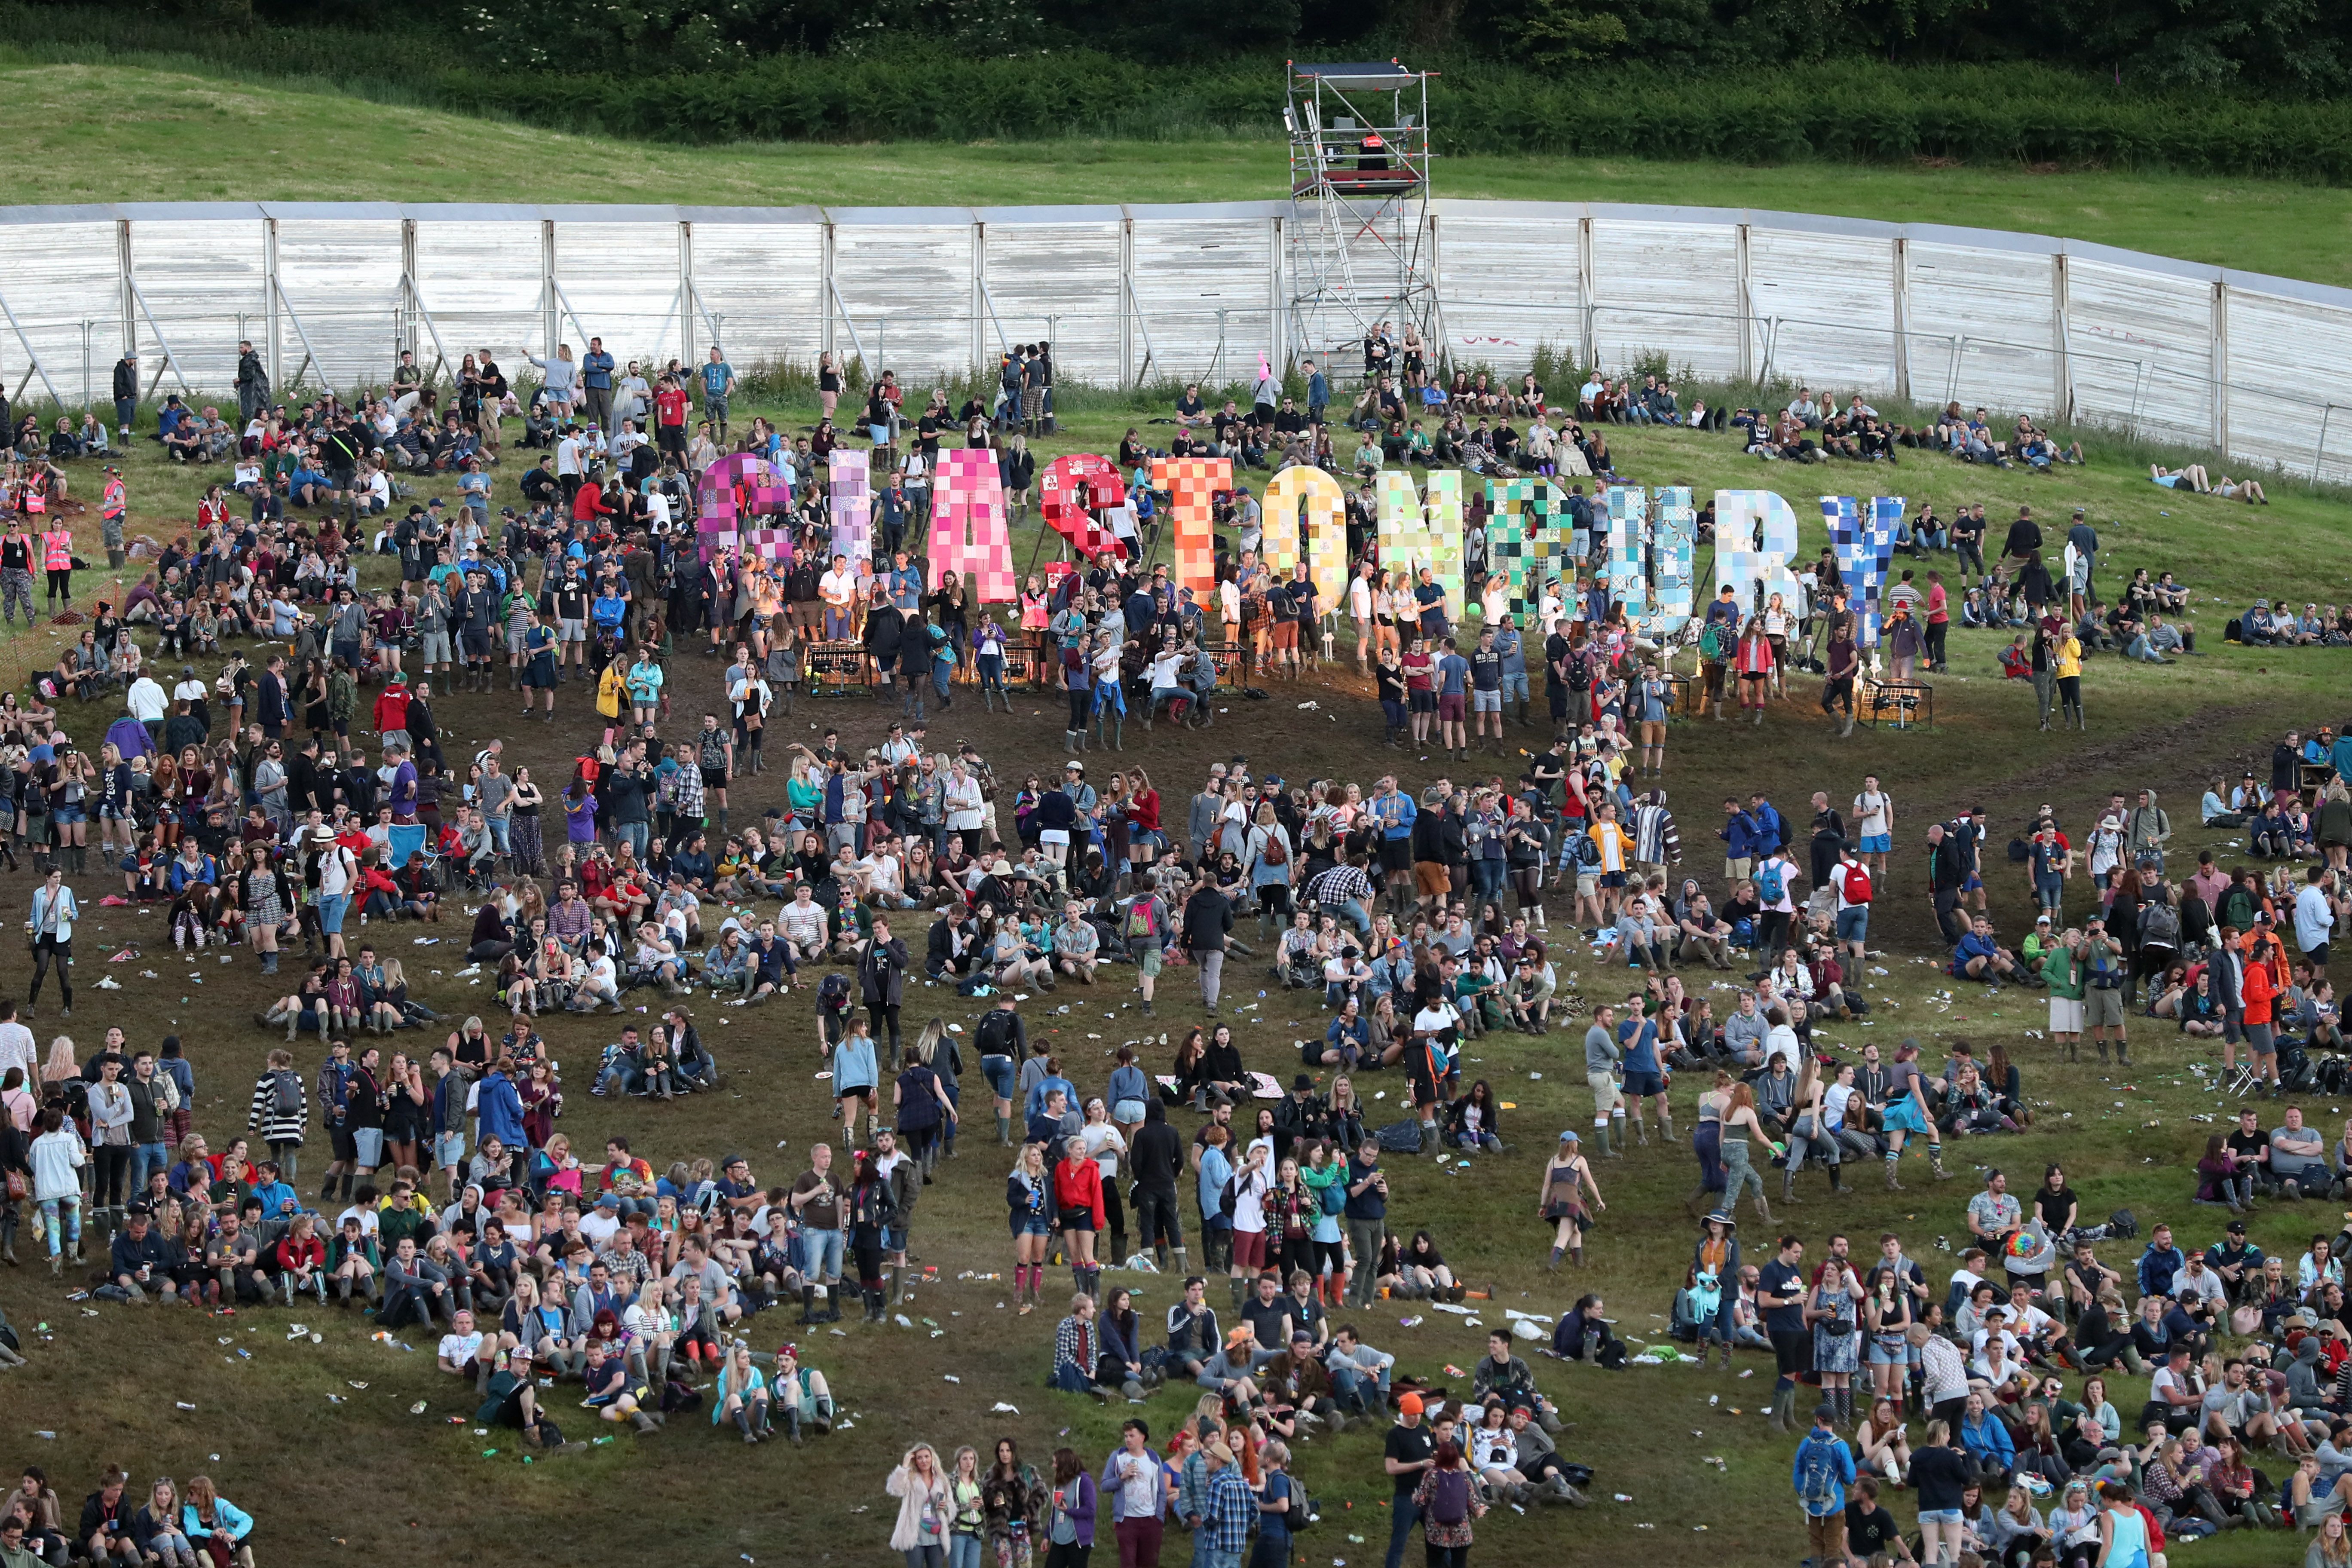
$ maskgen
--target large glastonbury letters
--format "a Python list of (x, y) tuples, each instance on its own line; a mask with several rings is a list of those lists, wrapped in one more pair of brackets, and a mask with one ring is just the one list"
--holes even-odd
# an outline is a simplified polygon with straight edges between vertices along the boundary
[(1262, 498), (1262, 559), (1276, 578), (1287, 581), (1304, 552), (1319, 605), (1338, 606), (1345, 597), (1349, 574), (1345, 494), (1338, 479), (1323, 468), (1298, 464), (1279, 472), (1267, 483)]
[(1733, 589), (1742, 617), (1759, 613), (1775, 593), (1782, 596), (1783, 605), (1794, 616), (1804, 609), (1801, 588), (1790, 566), (1799, 549), (1796, 514), (1783, 497), (1763, 490), (1720, 490), (1717, 492), (1716, 586)]
[(1654, 606), (1649, 619), (1653, 635), (1671, 636), (1681, 631), (1694, 615), (1694, 556), (1696, 519), (1689, 487), (1662, 487), (1655, 490), (1650, 565)]
[(995, 454), (984, 448), (942, 449), (938, 459), (928, 561), (935, 586), (969, 571), (975, 579), (975, 599), (981, 603), (1005, 603), (1017, 597), (1001, 474)]
[(1646, 493), (1640, 486), (1613, 486), (1608, 491), (1606, 549), (1602, 574), (1611, 605), (1622, 604), (1632, 620), (1647, 618), (1647, 564), (1650, 528)]
[(757, 523), (757, 518), (782, 517), (788, 523), (793, 506), (791, 470), (774, 468), (763, 458), (747, 452), (723, 458), (706, 468), (698, 481), (697, 542), (701, 561), (707, 563), (724, 552), (788, 563), (793, 556), (791, 528)]
[(1152, 465), (1152, 484), (1171, 496), (1166, 513), (1172, 536), (1177, 587), (1190, 588), (1203, 604), (1216, 590), (1214, 562), (1214, 496), (1233, 489), (1232, 459), (1222, 458), (1156, 458)]
[(1083, 556), (1092, 558), (1115, 546), (1116, 539), (1096, 518), (1095, 510), (1120, 505), (1125, 501), (1125, 487), (1116, 464), (1097, 454), (1064, 455), (1048, 464), (1039, 478), (1040, 512), (1043, 520)]
[(1489, 479), (1485, 481), (1488, 510), (1484, 531), (1485, 558), (1489, 577), (1501, 574), (1507, 584), (1507, 612), (1514, 619), (1532, 614), (1538, 607), (1546, 581), (1555, 574), (1555, 563), (1570, 553), (1574, 545), (1559, 493), (1549, 481), (1538, 476), (1504, 479)]
[(1822, 513), (1851, 607), (1860, 614), (1860, 646), (1866, 648), (1878, 646), (1883, 620), (1883, 600), (1896, 534), (1906, 509), (1905, 497), (1871, 497), (1866, 524), (1855, 497), (1820, 497)]
[(1462, 475), (1454, 470), (1433, 470), (1427, 475), (1426, 500), (1408, 474), (1385, 469), (1379, 477), (1376, 521), (1381, 560), (1388, 570), (1402, 574), (1408, 582), (1417, 582), (1420, 571), (1426, 566), (1445, 593), (1451, 618), (1460, 619), (1465, 603)]
[(832, 553), (845, 557), (858, 576), (871, 574), (871, 499), (868, 453), (839, 447), (829, 457), (829, 505)]

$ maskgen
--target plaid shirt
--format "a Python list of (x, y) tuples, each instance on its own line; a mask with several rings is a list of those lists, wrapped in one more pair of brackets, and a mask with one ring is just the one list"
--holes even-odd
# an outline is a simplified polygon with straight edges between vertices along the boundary
[(1056, 1330), (1055, 1367), (1057, 1373), (1065, 1364), (1075, 1366), (1083, 1377), (1092, 1381), (1098, 1359), (1096, 1331), (1091, 1322), (1075, 1314), (1061, 1321)]
[(1208, 1489), (1208, 1511), (1203, 1519), (1203, 1527), (1209, 1531), (1211, 1549), (1224, 1554), (1237, 1554), (1246, 1548), (1249, 1528), (1258, 1513), (1256, 1499), (1235, 1463), (1217, 1471), (1210, 1479)]
[(1374, 892), (1370, 880), (1360, 867), (1342, 862), (1314, 878), (1309, 889), (1316, 903), (1342, 904), (1351, 900), (1361, 900), (1370, 899)]

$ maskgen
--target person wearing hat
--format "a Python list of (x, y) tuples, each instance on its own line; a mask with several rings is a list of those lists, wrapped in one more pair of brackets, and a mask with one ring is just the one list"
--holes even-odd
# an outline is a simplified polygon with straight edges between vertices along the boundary
[(1383, 1468), (1392, 1480), (1391, 1525), (1384, 1568), (1402, 1568), (1403, 1550), (1413, 1525), (1420, 1521), (1420, 1507), (1412, 1499), (1423, 1479), (1434, 1464), (1435, 1444), (1433, 1433), (1422, 1424), (1425, 1402), (1418, 1392), (1407, 1391), (1396, 1398), (1397, 1418), (1384, 1438)]
[(1696, 1242), (1685, 1288), (1678, 1298), (1701, 1347), (1701, 1363), (1705, 1362), (1708, 1341), (1721, 1345), (1724, 1370), (1730, 1370), (1734, 1311), (1741, 1265), (1736, 1217), (1727, 1207), (1717, 1207), (1706, 1215)]
[[(1560, 1132), (1557, 1152), (1546, 1166), (1540, 1186), (1539, 1217), (1555, 1224), (1555, 1237), (1547, 1266), (1548, 1271), (1556, 1271), (1564, 1254), (1570, 1255), (1580, 1268), (1584, 1265), (1583, 1232), (1597, 1213), (1606, 1210), (1590, 1165), (1580, 1151), (1579, 1135), (1571, 1129)], [(1587, 1209), (1582, 1197), (1589, 1192), (1591, 1208)]]
[(1792, 1462), (1791, 1483), (1805, 1514), (1812, 1560), (1825, 1567), (1847, 1562), (1845, 1530), (1846, 1489), (1855, 1481), (1856, 1471), (1852, 1450), (1833, 1428), (1837, 1407), (1825, 1399), (1815, 1408), (1811, 1428), (1799, 1445)]

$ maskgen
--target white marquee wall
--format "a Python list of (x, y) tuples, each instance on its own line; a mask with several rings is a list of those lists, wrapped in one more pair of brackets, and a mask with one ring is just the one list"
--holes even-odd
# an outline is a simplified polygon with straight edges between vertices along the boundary
[[(227, 394), (240, 334), (260, 347), (278, 384), (381, 384), (404, 343), (426, 363), (488, 347), (514, 372), (527, 351), (599, 333), (619, 358), (697, 360), (717, 341), (738, 366), (832, 353), (897, 369), (909, 385), (992, 362), (1001, 344), (1050, 338), (1064, 374), (1101, 384), (1148, 378), (1247, 379), (1263, 352), (1281, 360), (1346, 346), (1298, 342), (1284, 271), (1286, 203), (1171, 206), (868, 209), (196, 204), (0, 209), (0, 373), (10, 394), (77, 405), (106, 395), (111, 363), (130, 341), (162, 389)], [(2352, 291), (2045, 237), (1755, 211), (1439, 200), (1431, 208), (1440, 327), (1454, 358), (1515, 373), (1545, 343), (1615, 369), (1656, 353), (1707, 379), (1791, 377), (1828, 389), (2092, 421), (2335, 481), (2352, 481), (2352, 437), (2329, 394), (2352, 355)]]

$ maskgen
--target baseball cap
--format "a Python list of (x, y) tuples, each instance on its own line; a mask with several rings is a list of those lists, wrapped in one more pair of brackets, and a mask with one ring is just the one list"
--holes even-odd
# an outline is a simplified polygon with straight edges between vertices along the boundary
[(1580, 1142), (1580, 1136), (1574, 1130), (1565, 1130), (1559, 1135), (1559, 1142), (1573, 1143)]

